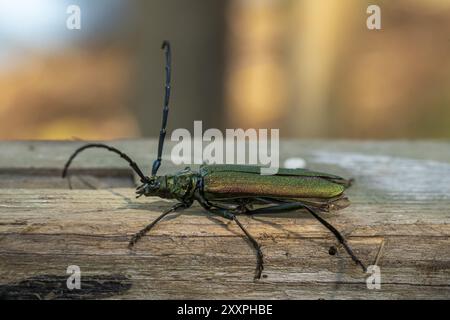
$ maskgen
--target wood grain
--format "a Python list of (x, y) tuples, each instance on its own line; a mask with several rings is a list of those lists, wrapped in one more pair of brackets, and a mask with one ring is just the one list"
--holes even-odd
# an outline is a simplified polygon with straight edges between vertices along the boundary
[[(66, 183), (59, 182), (60, 169), (69, 155), (82, 142), (0, 142), (0, 178), (8, 176), (0, 187), (0, 297), (13, 299), (24, 298), (52, 299), (59, 298), (152, 299), (201, 298), (250, 299), (446, 299), (450, 298), (450, 144), (443, 142), (404, 142), (286, 141), (281, 144), (282, 161), (290, 157), (300, 157), (306, 160), (308, 167), (355, 178), (356, 183), (348, 192), (353, 205), (341, 211), (323, 216), (345, 234), (358, 256), (368, 265), (377, 264), (381, 271), (381, 289), (368, 290), (366, 283), (367, 275), (357, 268), (330, 233), (305, 212), (240, 218), (242, 222), (261, 244), (265, 257), (265, 269), (261, 280), (253, 281), (256, 258), (252, 249), (236, 225), (222, 218), (206, 213), (198, 206), (166, 218), (131, 251), (127, 247), (130, 236), (150, 222), (173, 202), (156, 198), (135, 199), (131, 173), (117, 156), (100, 151), (87, 152), (74, 162), (75, 174), (82, 174), (87, 184), (74, 177), (79, 186), (69, 191)], [(114, 141), (113, 145), (127, 152), (148, 169), (154, 156), (155, 141)], [(66, 270), (69, 265), (79, 265), (82, 273), (82, 290), (70, 293), (65, 287)], [(177, 169), (167, 161), (163, 164), (162, 173)], [(329, 246), (337, 246), (338, 254), (329, 255)]]

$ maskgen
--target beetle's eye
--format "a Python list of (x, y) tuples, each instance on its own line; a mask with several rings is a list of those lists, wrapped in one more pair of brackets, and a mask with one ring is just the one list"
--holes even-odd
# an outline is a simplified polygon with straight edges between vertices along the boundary
[(155, 189), (159, 187), (159, 182), (156, 180), (151, 180), (149, 183), (149, 187), (153, 189)]

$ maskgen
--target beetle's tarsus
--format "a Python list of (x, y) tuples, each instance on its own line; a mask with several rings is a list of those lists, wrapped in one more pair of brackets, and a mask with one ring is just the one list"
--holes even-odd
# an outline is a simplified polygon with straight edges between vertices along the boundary
[(365, 273), (367, 271), (367, 269), (363, 262), (355, 255), (353, 251), (350, 247), (345, 239), (343, 240), (345, 241), (341, 242), (341, 243), (351, 258), (355, 263), (355, 264), (360, 266)]
[(257, 253), (257, 265), (254, 279), (257, 280), (261, 279), (262, 272), (264, 269), (263, 255), (261, 250), (260, 246), (258, 246)]

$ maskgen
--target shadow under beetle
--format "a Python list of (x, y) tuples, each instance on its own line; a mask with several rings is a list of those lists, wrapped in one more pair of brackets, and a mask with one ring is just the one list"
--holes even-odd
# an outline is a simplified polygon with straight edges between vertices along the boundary
[(160, 167), (169, 109), (171, 74), (171, 50), (169, 42), (164, 41), (162, 47), (165, 52), (165, 92), (162, 123), (162, 127), (160, 131), (157, 158), (153, 163), (151, 177), (144, 175), (136, 163), (128, 156), (116, 148), (103, 144), (87, 144), (77, 149), (68, 160), (64, 167), (62, 177), (66, 177), (69, 166), (79, 153), (90, 148), (102, 148), (115, 153), (122, 157), (131, 167), (140, 178), (142, 183), (136, 190), (137, 196), (155, 196), (167, 199), (177, 199), (177, 203), (165, 211), (155, 220), (133, 236), (128, 244), (130, 249), (163, 218), (171, 213), (188, 208), (196, 201), (205, 209), (210, 212), (234, 221), (244, 233), (256, 251), (257, 260), (255, 279), (260, 279), (263, 268), (263, 255), (260, 245), (239, 221), (237, 215), (241, 214), (252, 215), (293, 211), (302, 209), (308, 212), (334, 234), (356, 264), (366, 271), (366, 267), (355, 255), (344, 237), (334, 227), (321, 217), (318, 213), (344, 208), (350, 204), (344, 194), (345, 189), (351, 185), (350, 181), (334, 175), (302, 169), (280, 169), (275, 176), (260, 175), (260, 167), (243, 165), (201, 165), (199, 172), (192, 171), (188, 168), (172, 175), (160, 176), (155, 175)]

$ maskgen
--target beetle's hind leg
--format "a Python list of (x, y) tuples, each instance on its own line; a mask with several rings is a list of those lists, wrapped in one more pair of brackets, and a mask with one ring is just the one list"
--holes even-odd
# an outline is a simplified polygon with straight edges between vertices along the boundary
[(338, 240), (343, 246), (354, 262), (362, 268), (365, 273), (367, 270), (366, 266), (364, 265), (360, 259), (356, 256), (351, 248), (348, 244), (344, 236), (335, 228), (329, 223), (318, 215), (318, 214), (315, 210), (308, 206), (304, 206), (307, 211), (316, 218), (319, 222), (332, 232)]
[(354, 262), (362, 268), (365, 273), (367, 269), (362, 262), (354, 253), (350, 246), (348, 244), (344, 236), (333, 226), (324, 219), (320, 217), (317, 211), (310, 206), (300, 202), (285, 202), (278, 200), (274, 205), (270, 206), (249, 211), (248, 214), (255, 214), (274, 213), (287, 212), (301, 209), (305, 209), (315, 218), (330, 231), (333, 233), (333, 234), (342, 245), (346, 251), (350, 256)]
[(130, 249), (132, 249), (135, 244), (145, 235), (162, 219), (169, 214), (179, 210), (188, 208), (190, 205), (183, 203), (180, 202), (165, 211), (151, 223), (141, 230), (134, 235), (133, 236), (130, 241), (128, 247)]

